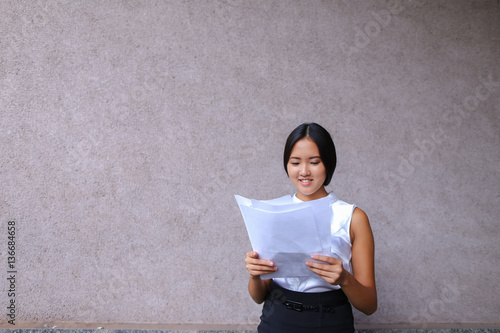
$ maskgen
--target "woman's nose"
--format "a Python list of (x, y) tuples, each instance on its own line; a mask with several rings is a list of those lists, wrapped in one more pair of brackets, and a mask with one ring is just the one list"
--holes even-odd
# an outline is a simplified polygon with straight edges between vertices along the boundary
[(300, 174), (303, 176), (309, 175), (309, 169), (307, 165), (306, 163), (305, 166), (304, 164), (300, 171)]

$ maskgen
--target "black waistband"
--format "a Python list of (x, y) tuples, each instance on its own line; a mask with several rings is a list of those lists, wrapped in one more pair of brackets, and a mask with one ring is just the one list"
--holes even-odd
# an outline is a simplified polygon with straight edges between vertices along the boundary
[(325, 311), (329, 311), (331, 308), (348, 303), (348, 299), (344, 292), (340, 289), (326, 292), (314, 293), (307, 293), (291, 291), (280, 286), (271, 279), (270, 291), (267, 298), (270, 301), (284, 305), (289, 309), (297, 311), (312, 311), (316, 312), (319, 311), (320, 307)]

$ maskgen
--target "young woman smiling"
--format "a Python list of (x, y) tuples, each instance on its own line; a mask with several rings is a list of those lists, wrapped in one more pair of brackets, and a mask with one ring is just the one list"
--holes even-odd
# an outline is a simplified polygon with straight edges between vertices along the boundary
[(284, 167), (286, 172), (297, 191), (293, 197), (294, 202), (308, 201), (328, 197), (333, 211), (331, 241), (332, 239), (331, 256), (321, 255), (311, 255), (312, 260), (305, 263), (316, 276), (310, 277), (294, 277), (267, 279), (262, 279), (261, 275), (273, 272), (279, 269), (271, 261), (259, 259), (258, 253), (251, 251), (246, 253), (245, 264), (250, 276), (248, 286), (249, 294), (256, 303), (260, 304), (265, 301), (258, 330), (259, 333), (330, 332), (355, 332), (351, 305), (369, 316), (377, 310), (377, 299), (374, 270), (374, 241), (370, 225), (366, 214), (354, 205), (341, 201), (332, 193), (328, 193), (325, 188), (330, 182), (336, 166), (336, 153), (334, 144), (329, 133), (317, 123), (304, 123), (292, 131), (286, 142), (284, 152)]

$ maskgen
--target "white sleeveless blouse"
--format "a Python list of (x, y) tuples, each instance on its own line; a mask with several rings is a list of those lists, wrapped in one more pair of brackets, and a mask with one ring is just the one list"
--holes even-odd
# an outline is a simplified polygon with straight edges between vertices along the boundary
[[(332, 192), (328, 196), (330, 199), (330, 206), (333, 211), (331, 226), (331, 256), (342, 260), (344, 268), (352, 274), (351, 257), (351, 250), (350, 227), (352, 215), (356, 206), (353, 204), (349, 204), (340, 200)], [(337, 285), (331, 285), (327, 282), (318, 276), (312, 277), (300, 277), (278, 278), (273, 279), (279, 286), (293, 291), (302, 292), (324, 292), (341, 288)], [(294, 202), (303, 202), (294, 195), (293, 198)]]

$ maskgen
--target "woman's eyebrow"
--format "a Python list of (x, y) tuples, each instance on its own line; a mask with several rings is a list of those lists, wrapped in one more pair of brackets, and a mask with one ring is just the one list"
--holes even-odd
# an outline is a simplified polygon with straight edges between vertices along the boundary
[[(313, 157), (309, 157), (308, 159), (322, 158), (319, 156), (311, 156)], [(300, 160), (302, 158), (298, 157), (295, 157), (291, 156), (290, 159), (296, 159)]]

